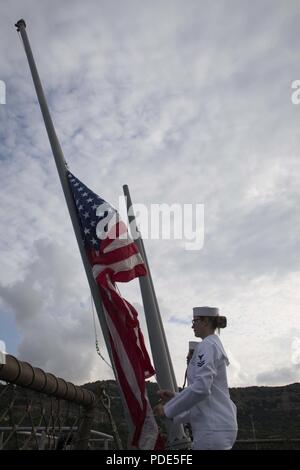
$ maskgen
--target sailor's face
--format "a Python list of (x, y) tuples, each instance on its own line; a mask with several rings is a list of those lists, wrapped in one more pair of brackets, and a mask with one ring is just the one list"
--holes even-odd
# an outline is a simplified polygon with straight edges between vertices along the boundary
[(203, 331), (203, 329), (205, 325), (205, 319), (200, 317), (197, 317), (193, 319), (192, 324), (192, 328), (194, 331), (194, 335), (197, 337), (202, 337)]

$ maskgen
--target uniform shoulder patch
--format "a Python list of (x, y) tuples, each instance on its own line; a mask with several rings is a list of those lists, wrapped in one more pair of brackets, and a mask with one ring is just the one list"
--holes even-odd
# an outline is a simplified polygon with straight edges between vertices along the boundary
[(202, 367), (205, 363), (205, 359), (203, 359), (204, 355), (205, 354), (199, 354), (198, 357), (199, 361), (198, 359), (197, 365), (198, 367)]

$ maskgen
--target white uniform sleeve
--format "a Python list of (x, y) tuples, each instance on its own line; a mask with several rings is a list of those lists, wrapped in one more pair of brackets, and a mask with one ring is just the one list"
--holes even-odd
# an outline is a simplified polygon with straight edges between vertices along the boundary
[(197, 349), (196, 356), (195, 375), (193, 383), (177, 395), (167, 402), (164, 406), (164, 410), (166, 417), (173, 418), (180, 414), (188, 411), (200, 401), (207, 397), (211, 392), (211, 387), (217, 372), (216, 367), (217, 352), (212, 344), (208, 342), (202, 342)]

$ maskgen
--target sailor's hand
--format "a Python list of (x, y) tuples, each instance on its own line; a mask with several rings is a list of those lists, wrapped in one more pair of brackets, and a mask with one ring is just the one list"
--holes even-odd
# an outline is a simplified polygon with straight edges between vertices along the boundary
[(160, 390), (156, 393), (159, 395), (161, 403), (166, 403), (168, 401), (172, 398), (174, 397), (175, 393), (169, 390), (161, 389), (163, 390)]
[(153, 410), (155, 415), (155, 416), (160, 417), (165, 417), (165, 415), (163, 405), (164, 404), (160, 403), (159, 404), (155, 406)]

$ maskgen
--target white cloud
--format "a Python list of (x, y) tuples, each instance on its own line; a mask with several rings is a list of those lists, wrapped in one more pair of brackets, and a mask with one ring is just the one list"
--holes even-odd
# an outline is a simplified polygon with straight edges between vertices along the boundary
[(291, 353), (292, 351), (291, 357), (291, 361), (295, 366), (300, 364), (300, 339), (299, 337), (295, 337), (292, 342), (291, 347)]
[[(95, 341), (89, 292), (84, 278), (73, 255), (60, 245), (43, 240), (39, 240), (33, 244), (33, 259), (28, 266), (23, 279), (7, 286), (0, 284), (0, 295), (5, 306), (15, 315), (19, 329), (23, 335), (19, 346), (18, 355), (20, 359), (28, 361), (35, 365), (79, 383), (95, 378), (91, 373), (97, 373), (100, 378), (103, 373), (111, 376), (111, 372), (104, 362), (100, 361), (95, 351)], [(99, 336), (102, 354), (107, 356), (103, 341), (102, 335)]]

